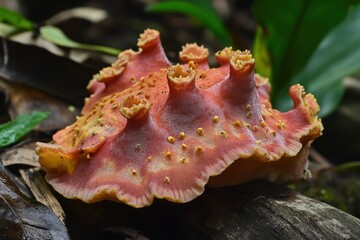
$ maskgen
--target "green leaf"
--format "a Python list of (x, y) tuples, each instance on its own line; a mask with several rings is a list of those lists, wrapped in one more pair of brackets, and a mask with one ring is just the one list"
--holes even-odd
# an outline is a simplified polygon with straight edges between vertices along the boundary
[(360, 161), (351, 161), (353, 162), (348, 162), (340, 164), (335, 167), (335, 171), (338, 173), (347, 173), (353, 171), (355, 172), (356, 171), (360, 173)]
[(6, 37), (11, 35), (12, 34), (17, 32), (18, 30), (17, 28), (11, 25), (4, 23), (0, 22), (0, 36), (2, 37)]
[(201, 6), (205, 3), (199, 4), (183, 1), (170, 1), (168, 2), (162, 2), (149, 5), (146, 9), (148, 12), (159, 13), (169, 13), (171, 12), (184, 14), (192, 17), (196, 19), (202, 23), (206, 27), (211, 30), (218, 39), (226, 46), (232, 46), (233, 42), (229, 32), (226, 29), (221, 19), (217, 13), (211, 8), (205, 8)]
[(61, 29), (58, 28), (53, 26), (48, 25), (40, 28), (40, 32), (42, 37), (48, 41), (49, 41), (53, 43), (64, 47), (81, 49), (95, 51), (102, 52), (110, 55), (114, 55), (117, 56), (121, 51), (117, 49), (104, 46), (85, 44), (79, 43), (70, 39), (63, 33)]
[(269, 53), (267, 50), (266, 45), (261, 37), (258, 37), (258, 35), (263, 35), (262, 30), (259, 26), (256, 31), (256, 35), (253, 46), (253, 51), (254, 57), (256, 60), (255, 68), (255, 72), (256, 72), (264, 77), (270, 77), (271, 75), (271, 63)]
[[(337, 106), (340, 101), (344, 89), (343, 82), (343, 78), (360, 70), (360, 50), (359, 46), (360, 40), (360, 4), (350, 12), (345, 20), (328, 34), (319, 45), (302, 71), (297, 75), (291, 79), (290, 84), (300, 83), (305, 86), (306, 90), (314, 94), (320, 105), (321, 109), (320, 116), (325, 116), (331, 113)], [(279, 105), (279, 103), (283, 101), (285, 89), (281, 93), (275, 100), (275, 105)]]
[(276, 1), (268, 0), (255, 0), (253, 8), (253, 12), (255, 17), (262, 29), (262, 34), (256, 35), (267, 47), (271, 62), (272, 70), (271, 74), (272, 92), (274, 97), (282, 87), (289, 87), (289, 80), (302, 69), (317, 46), (323, 38), (330, 30), (344, 19), (352, 2), (351, 0), (319, 0), (315, 1), (307, 0), (300, 1), (294, 0), (280, 0)]
[(17, 13), (9, 10), (5, 8), (0, 7), (0, 22), (8, 23), (9, 24), (16, 27), (16, 28), (24, 30), (29, 30), (33, 29), (34, 24), (29, 20)]
[(46, 112), (39, 112), (35, 111), (31, 114), (27, 115), (28, 114), (20, 115), (13, 121), (8, 122), (0, 125), (0, 148), (14, 143), (29, 132), (37, 125), (42, 121), (49, 116), (50, 113)]

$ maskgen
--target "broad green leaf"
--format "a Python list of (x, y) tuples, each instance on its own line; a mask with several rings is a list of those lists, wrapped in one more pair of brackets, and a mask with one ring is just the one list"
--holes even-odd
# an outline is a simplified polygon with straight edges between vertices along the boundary
[[(338, 104), (341, 98), (344, 88), (342, 83), (343, 78), (360, 70), (360, 4), (350, 12), (345, 20), (330, 32), (321, 42), (302, 71), (297, 75), (291, 79), (290, 84), (300, 83), (305, 86), (306, 90), (314, 94), (320, 104), (321, 110), (320, 115), (325, 116), (332, 112)], [(276, 97), (275, 105), (280, 105), (284, 98), (285, 89), (283, 89), (280, 95)]]
[(206, 27), (211, 30), (218, 39), (226, 46), (232, 46), (233, 42), (231, 37), (229, 33), (224, 26), (221, 19), (216, 12), (208, 8), (200, 7), (203, 5), (197, 5), (194, 3), (183, 1), (170, 1), (166, 2), (161, 2), (149, 5), (146, 10), (149, 12), (166, 13), (173, 12), (188, 15), (200, 21)]
[(29, 20), (17, 13), (12, 11), (5, 8), (0, 7), (0, 22), (8, 23), (9, 24), (19, 29), (25, 30), (29, 30), (33, 29), (33, 25), (35, 25)]
[(272, 84), (272, 93), (274, 97), (282, 87), (289, 87), (289, 80), (302, 69), (317, 46), (323, 38), (330, 30), (344, 19), (352, 2), (351, 0), (319, 0), (315, 1), (307, 0), (300, 1), (296, 0), (280, 0), (276, 1), (268, 0), (255, 0), (253, 8), (253, 12), (255, 17), (262, 29), (262, 34), (257, 34), (259, 41), (267, 46), (268, 54), (270, 57), (272, 70), (270, 79)]
[(53, 26), (48, 25), (40, 28), (40, 32), (42, 37), (48, 41), (52, 42), (56, 44), (64, 47), (81, 49), (95, 51), (102, 52), (110, 55), (114, 55), (117, 56), (121, 51), (117, 49), (104, 46), (85, 44), (79, 43), (70, 39), (63, 33), (61, 29), (58, 28)]
[(0, 125), (0, 148), (1, 148), (14, 143), (29, 132), (37, 125), (42, 121), (49, 116), (49, 112), (40, 112), (34, 111), (33, 113), (28, 115), (29, 114), (20, 115), (13, 121), (8, 122)]

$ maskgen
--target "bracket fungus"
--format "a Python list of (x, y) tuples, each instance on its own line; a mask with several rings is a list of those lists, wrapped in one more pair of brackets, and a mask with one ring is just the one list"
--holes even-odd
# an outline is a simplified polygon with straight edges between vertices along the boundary
[(120, 54), (119, 60), (107, 69), (103, 69), (89, 84), (91, 96), (84, 106), (83, 114), (75, 123), (56, 133), (53, 137), (53, 143), (38, 143), (36, 149), (42, 167), (46, 172), (46, 179), (55, 189), (67, 198), (76, 198), (88, 202), (107, 200), (119, 201), (135, 207), (149, 206), (155, 198), (165, 199), (175, 202), (188, 202), (202, 194), (205, 185), (218, 187), (238, 184), (255, 179), (263, 179), (280, 183), (296, 181), (301, 178), (307, 166), (308, 149), (311, 142), (321, 134), (323, 127), (317, 115), (319, 107), (313, 95), (305, 93), (302, 86), (296, 84), (290, 88), (289, 94), (295, 105), (288, 112), (280, 112), (272, 108), (269, 98), (270, 86), (266, 79), (254, 73), (255, 60), (249, 51), (242, 51), (226, 48), (215, 55), (220, 66), (212, 68), (207, 65), (208, 51), (204, 47), (193, 44), (185, 45), (180, 54), (181, 64), (170, 65), (161, 46), (159, 33), (154, 30), (146, 30), (140, 37), (138, 45), (141, 49), (137, 52), (128, 50)]

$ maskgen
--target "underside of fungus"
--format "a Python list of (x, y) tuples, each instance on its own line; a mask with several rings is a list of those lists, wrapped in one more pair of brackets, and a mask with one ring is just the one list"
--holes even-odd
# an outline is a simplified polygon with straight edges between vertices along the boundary
[(291, 182), (300, 179), (307, 164), (308, 147), (313, 140), (322, 134), (322, 124), (317, 115), (319, 107), (314, 97), (310, 94), (306, 94), (302, 86), (294, 85), (288, 91), (295, 105), (289, 112), (280, 112), (272, 108), (269, 98), (270, 88), (268, 80), (254, 73), (255, 60), (249, 51), (239, 51), (226, 48), (215, 54), (219, 67), (209, 68), (207, 61), (209, 53), (205, 47), (194, 44), (186, 44), (180, 53), (181, 64), (171, 65), (165, 55), (161, 45), (159, 33), (154, 30), (146, 30), (140, 37), (138, 44), (139, 52), (128, 50), (120, 54), (119, 60), (110, 67), (102, 70), (89, 84), (91, 95), (84, 106), (83, 114), (75, 123), (56, 133), (53, 137), (54, 143), (38, 143), (37, 151), (42, 167), (47, 172), (46, 179), (55, 189), (67, 198), (77, 198), (87, 202), (95, 202), (105, 200), (119, 201), (135, 207), (142, 207), (150, 205), (156, 197), (175, 202), (187, 202), (202, 194), (206, 184), (216, 187), (233, 185), (256, 179), (263, 179), (275, 182)]

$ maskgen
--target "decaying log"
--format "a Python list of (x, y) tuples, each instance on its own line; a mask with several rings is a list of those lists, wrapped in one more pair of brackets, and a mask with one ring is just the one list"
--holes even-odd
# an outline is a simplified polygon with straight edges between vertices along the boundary
[(360, 235), (360, 220), (344, 212), (326, 204), (292, 191), (283, 186), (279, 186), (264, 182), (253, 182), (243, 186), (227, 189), (209, 190), (206, 196), (202, 199), (200, 204), (204, 209), (209, 208), (201, 214), (201, 220), (197, 224), (198, 228), (211, 239), (359, 239)]
[[(120, 235), (125, 239), (258, 239), (360, 239), (360, 220), (344, 212), (319, 201), (306, 197), (285, 187), (261, 181), (256, 181), (239, 186), (215, 189), (207, 189), (203, 195), (188, 204), (178, 204), (165, 201), (157, 200), (152, 206), (140, 209), (135, 209), (122, 204), (107, 202), (92, 204), (85, 204), (77, 201), (67, 199), (64, 203), (67, 208), (68, 226), (73, 239), (104, 237), (110, 238), (116, 236), (118, 240)], [(87, 226), (85, 231), (81, 231), (82, 225)]]

